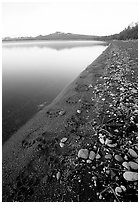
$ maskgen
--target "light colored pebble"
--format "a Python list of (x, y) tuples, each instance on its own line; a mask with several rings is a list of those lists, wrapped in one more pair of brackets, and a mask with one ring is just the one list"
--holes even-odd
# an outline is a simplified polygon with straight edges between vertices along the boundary
[(77, 110), (77, 114), (78, 112), (80, 115), (81, 111), (82, 110)]
[(61, 110), (59, 113), (60, 116), (64, 115), (66, 112), (67, 111)]
[(60, 146), (61, 148), (64, 147), (64, 143), (60, 142)]
[(138, 168), (138, 164), (132, 161), (131, 162), (130, 160), (129, 165), (132, 169), (137, 170)]
[(57, 180), (59, 180), (61, 175), (61, 173), (59, 172), (57, 172), (56, 177)]
[(115, 160), (121, 162), (123, 161), (123, 158), (119, 155), (115, 155)]
[(138, 173), (136, 172), (127, 171), (123, 173), (123, 176), (125, 180), (130, 181), (137, 181), (138, 179)]
[(126, 191), (126, 187), (122, 185), (120, 186), (124, 192)]
[(128, 151), (128, 152), (132, 157), (137, 158), (138, 156), (136, 152), (132, 149), (130, 148)]
[(115, 190), (116, 195), (119, 196), (120, 196), (120, 193), (122, 193), (122, 188), (120, 187), (116, 187)]
[(99, 138), (100, 143), (102, 144), (106, 143), (105, 142), (103, 138)]
[(130, 170), (129, 163), (127, 162), (123, 162), (122, 165), (123, 166), (128, 170)]
[(88, 158), (87, 163), (91, 163), (93, 162), (89, 159)]
[(88, 157), (88, 153), (90, 152), (86, 149), (80, 149), (78, 153), (78, 157), (80, 158), (87, 159)]
[(101, 158), (100, 154), (97, 154), (96, 157), (96, 159), (100, 159)]
[(89, 159), (92, 160), (94, 160), (95, 156), (95, 152), (94, 151), (90, 151), (89, 155)]
[(128, 156), (126, 155), (125, 154), (124, 158), (127, 162), (128, 160)]
[(60, 140), (61, 143), (65, 143), (67, 140), (67, 138), (65, 137)]
[(117, 146), (117, 143), (113, 143), (115, 144), (107, 144), (107, 146), (112, 148)]
[(105, 159), (111, 159), (112, 157), (112, 155), (111, 154), (107, 154), (106, 156), (105, 154)]

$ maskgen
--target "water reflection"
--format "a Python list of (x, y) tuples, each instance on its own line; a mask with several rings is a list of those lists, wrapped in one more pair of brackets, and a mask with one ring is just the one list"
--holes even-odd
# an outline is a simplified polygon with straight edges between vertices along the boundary
[(68, 49), (70, 49), (78, 47), (91, 47), (99, 45), (106, 45), (106, 43), (101, 41), (30, 41), (26, 42), (22, 41), (23, 42), (9, 42), (3, 43), (3, 47), (6, 48), (10, 49), (10, 48), (12, 49), (19, 48), (23, 47), (21, 48), (49, 48), (57, 50)]
[(2, 105), (2, 109), (3, 113), (2, 117), (3, 121), (3, 142), (5, 142), (11, 134), (15, 131), (22, 125), (38, 111), (39, 104), (45, 103), (47, 105), (61, 92), (64, 87), (76, 78), (76, 76), (92, 62), (96, 58), (101, 54), (106, 47), (103, 42), (96, 42), (90, 41), (82, 42), (78, 41), (68, 42), (64, 41), (60, 42), (56, 41), (51, 42), (41, 41), (43, 42), (12, 43), (4, 43), (3, 45), (2, 78), (3, 76), (2, 85), (3, 90)]

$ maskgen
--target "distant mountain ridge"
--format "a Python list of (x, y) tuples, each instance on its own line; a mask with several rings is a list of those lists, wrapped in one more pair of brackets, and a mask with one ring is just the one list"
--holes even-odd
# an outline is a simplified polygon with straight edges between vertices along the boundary
[(12, 41), (19, 40), (93, 40), (99, 36), (87, 35), (77, 34), (69, 33), (57, 32), (59, 31), (56, 32), (51, 34), (45, 35), (41, 35), (34, 37), (19, 37), (13, 38), (7, 37), (2, 40), (5, 41), (10, 41), (14, 40)]
[(131, 23), (129, 26), (122, 31), (120, 33), (106, 36), (97, 36), (93, 35), (75, 34), (71, 33), (57, 32), (46, 35), (41, 35), (34, 37), (17, 37), (13, 38), (7, 37), (2, 40), (5, 41), (12, 41), (29, 40), (99, 40), (103, 41), (116, 39), (117, 40), (123, 40), (134, 39), (138, 39), (138, 23)]

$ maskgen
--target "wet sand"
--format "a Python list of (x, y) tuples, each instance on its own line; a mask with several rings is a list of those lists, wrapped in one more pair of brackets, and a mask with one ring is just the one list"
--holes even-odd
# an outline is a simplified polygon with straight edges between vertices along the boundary
[[(21, 128), (4, 144), (3, 149), (3, 201), (53, 201), (102, 201), (98, 196), (100, 193), (98, 189), (105, 190), (100, 181), (98, 185), (90, 188), (89, 194), (81, 188), (86, 189), (89, 182), (87, 176), (87, 182), (83, 184), (79, 188), (78, 177), (75, 181), (72, 176), (77, 175), (82, 176), (80, 170), (83, 166), (85, 178), (88, 171), (94, 172), (89, 169), (93, 167), (99, 169), (99, 162), (92, 162), (88, 164), (78, 158), (78, 151), (83, 148), (89, 151), (93, 150), (97, 153), (100, 149), (100, 145), (99, 135), (101, 130), (110, 132), (109, 137), (113, 134), (114, 139), (112, 139), (113, 143), (117, 143), (116, 138), (119, 136), (106, 126), (111, 119), (116, 118), (116, 109), (111, 110), (111, 107), (117, 107), (117, 102), (121, 97), (121, 89), (127, 91), (124, 81), (127, 82), (132, 90), (133, 98), (137, 97), (137, 41), (120, 42), (114, 41), (108, 47), (96, 60), (92, 63), (64, 90), (57, 97), (50, 105), (45, 107), (40, 111), (28, 122)], [(103, 149), (100, 154), (101, 158), (100, 162), (105, 162)], [(106, 196), (103, 201), (114, 201), (113, 195), (110, 199)], [(61, 142), (61, 138), (67, 138), (66, 143)], [(130, 112), (136, 111), (137, 107), (137, 101), (134, 101), (136, 108)], [(98, 178), (99, 170), (96, 170), (96, 175)], [(127, 150), (131, 148), (129, 146), (123, 148)], [(120, 149), (122, 145), (118, 144), (117, 148)], [(133, 132), (138, 132), (135, 126)], [(132, 143), (137, 144), (136, 138)], [(134, 70), (130, 74), (130, 68)], [(122, 81), (117, 78), (121, 76)], [(127, 141), (120, 141), (121, 144)], [(119, 73), (117, 77), (114, 73)], [(116, 80), (116, 85), (112, 82)], [(79, 173), (74, 172), (77, 169)], [(116, 87), (120, 88), (119, 92)], [(126, 107), (121, 108), (126, 110)], [(128, 132), (128, 139), (130, 137)], [(121, 131), (118, 127), (118, 131)]]

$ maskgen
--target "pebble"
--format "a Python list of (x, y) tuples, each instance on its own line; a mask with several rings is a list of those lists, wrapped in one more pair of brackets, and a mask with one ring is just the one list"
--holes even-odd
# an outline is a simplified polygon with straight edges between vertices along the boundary
[(102, 144), (106, 143), (105, 142), (103, 138), (99, 138), (100, 143)]
[(138, 156), (136, 152), (132, 149), (130, 148), (128, 151), (128, 152), (132, 157), (137, 158)]
[(123, 176), (125, 180), (130, 181), (137, 181), (138, 179), (138, 173), (129, 171), (127, 171), (123, 173)]
[(119, 196), (120, 196), (120, 193), (122, 193), (122, 188), (120, 187), (116, 187), (115, 190), (116, 195)]
[(125, 160), (128, 160), (128, 156), (126, 154), (124, 157)]
[(116, 147), (117, 145), (117, 143), (113, 143), (115, 144), (107, 144), (107, 146), (112, 147)]
[(64, 147), (64, 143), (60, 142), (60, 146), (61, 148)]
[(59, 113), (60, 116), (64, 115), (66, 112), (67, 111), (61, 110)]
[(65, 143), (67, 140), (67, 138), (65, 137), (60, 140), (61, 143)]
[(138, 168), (138, 164), (132, 161), (131, 162), (130, 160), (129, 165), (132, 169), (137, 170)]
[(122, 185), (120, 186), (124, 192), (126, 191), (126, 187)]
[(89, 159), (88, 158), (87, 163), (91, 163), (93, 162)]
[(105, 154), (105, 159), (111, 159), (112, 157), (112, 155), (111, 154), (107, 154), (106, 156)]
[(123, 161), (123, 158), (119, 155), (115, 155), (115, 160), (121, 162)]
[(80, 158), (87, 159), (88, 157), (88, 153), (90, 152), (86, 149), (80, 149), (78, 153), (78, 157)]
[(94, 151), (90, 151), (89, 158), (90, 160), (94, 160), (95, 156), (95, 152)]
[(97, 154), (96, 157), (96, 159), (100, 159), (101, 158), (100, 154)]
[(61, 173), (59, 172), (57, 172), (56, 177), (57, 180), (59, 180), (61, 175)]
[(128, 170), (130, 170), (129, 163), (127, 162), (123, 162), (122, 165), (123, 166)]

